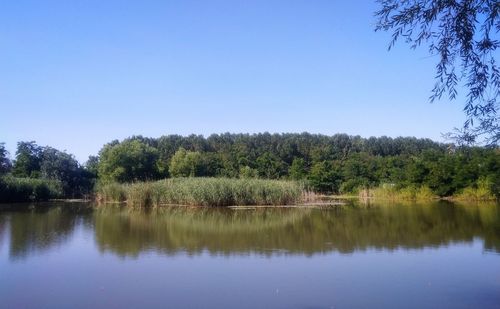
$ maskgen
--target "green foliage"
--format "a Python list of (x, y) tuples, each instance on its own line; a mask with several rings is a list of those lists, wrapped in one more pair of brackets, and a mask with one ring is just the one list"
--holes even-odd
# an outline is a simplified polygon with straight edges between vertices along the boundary
[(240, 168), (239, 178), (257, 178), (258, 176), (258, 171), (248, 166), (244, 166)]
[(89, 192), (96, 182), (103, 183), (149, 181), (171, 177), (217, 177), (251, 179), (256, 178), (301, 180), (310, 189), (317, 192), (347, 194), (378, 187), (384, 183), (394, 184), (396, 190), (409, 189), (403, 195), (413, 196), (422, 194), (416, 191), (423, 187), (431, 190), (433, 195), (444, 196), (456, 195), (467, 187), (476, 188), (479, 178), (487, 178), (491, 183), (491, 194), (500, 196), (500, 150), (492, 148), (462, 147), (440, 144), (427, 139), (407, 138), (372, 137), (367, 139), (341, 134), (331, 136), (308, 134), (232, 134), (212, 135), (207, 138), (195, 135), (185, 137), (177, 135), (164, 136), (156, 139), (137, 136), (120, 141), (114, 141), (104, 146), (97, 157), (90, 157), (83, 168), (70, 154), (48, 147), (39, 147), (34, 142), (20, 143), (15, 165), (19, 174), (59, 181), (62, 185), (65, 197), (80, 196)]
[(13, 168), (12, 172), (14, 176), (19, 177), (31, 177), (36, 178), (40, 176), (40, 169), (41, 161), (42, 147), (39, 146), (33, 141), (29, 142), (18, 142), (17, 146), (16, 157)]
[[(232, 134), (212, 135), (207, 138), (195, 135), (185, 137), (177, 135), (164, 136), (157, 139), (150, 139), (139, 137), (130, 138), (120, 143), (116, 141), (106, 146), (105, 149), (135, 140), (156, 150), (158, 155), (154, 165), (158, 171), (157, 177), (147, 178), (152, 179), (169, 176), (167, 171), (170, 170), (171, 176), (199, 176), (239, 178), (252, 178), (256, 176), (268, 179), (282, 179), (307, 180), (311, 188), (316, 191), (331, 193), (352, 193), (363, 189), (376, 187), (383, 183), (394, 183), (398, 188), (409, 187), (419, 188), (423, 186), (429, 187), (437, 196), (450, 196), (471, 185), (482, 176), (494, 179), (500, 172), (500, 156), (497, 149), (475, 148), (456, 148), (452, 145), (439, 144), (428, 139), (419, 139), (412, 137), (371, 137), (367, 139), (341, 134), (330, 136), (307, 134), (263, 134)], [(131, 176), (125, 169), (120, 171), (128, 181), (133, 181), (136, 177)], [(499, 180), (492, 180), (496, 186), (493, 191), (498, 192)], [(101, 180), (109, 179), (100, 175)]]
[(61, 183), (64, 197), (70, 197), (81, 196), (90, 192), (93, 186), (93, 175), (80, 166), (77, 160), (73, 156), (69, 154), (50, 147), (44, 147), (41, 154), (40, 174), (43, 179), (50, 179), (59, 181)]
[(438, 1), (416, 0), (411, 1), (391, 0), (379, 0), (380, 8), (375, 14), (378, 19), (375, 30), (392, 31), (391, 48), (400, 37), (413, 48), (423, 45), (428, 45), (430, 54), (440, 60), (436, 65), (436, 83), (432, 91), (431, 100), (439, 99), (446, 93), (451, 101), (457, 97), (458, 88), (462, 86), (468, 91), (466, 96), (464, 111), (467, 116), (463, 129), (449, 135), (462, 143), (467, 144), (477, 142), (481, 136), (489, 145), (497, 145), (500, 141), (500, 118), (497, 113), (500, 108), (500, 68), (498, 64), (498, 54), (497, 50), (500, 46), (498, 35), (500, 28), (500, 5), (498, 1), (471, 0), (453, 1)]
[(247, 179), (209, 178), (175, 178), (151, 182), (142, 182), (127, 184), (120, 184), (114, 183), (98, 186), (98, 194), (103, 202), (120, 202), (126, 200), (129, 205), (141, 207), (146, 206), (157, 206), (171, 204), (201, 206), (260, 205), (287, 205), (294, 204), (300, 201), (302, 194), (302, 187), (296, 182), (277, 180)]
[(257, 158), (256, 163), (256, 168), (260, 177), (270, 179), (278, 179), (286, 174), (286, 166), (284, 162), (276, 155), (270, 152), (265, 152)]
[(306, 178), (307, 174), (306, 163), (304, 159), (302, 158), (294, 158), (290, 167), (288, 171), (289, 177), (294, 180), (301, 180)]
[(98, 194), (97, 199), (98, 201), (115, 202), (123, 202), (127, 200), (126, 193), (126, 186), (123, 184), (112, 182), (110, 183), (100, 183), (96, 186), (96, 190)]
[(85, 163), (84, 166), (85, 170), (89, 173), (95, 178), (99, 177), (98, 176), (99, 158), (98, 156), (93, 156), (91, 155)]
[(223, 160), (219, 153), (211, 152), (200, 152), (201, 160), (199, 172), (199, 176), (205, 177), (209, 177), (222, 176), (222, 172), (224, 168)]
[(397, 173), (392, 173), (388, 167), (381, 168), (381, 160), (377, 157), (371, 156), (365, 153), (361, 153), (359, 154), (354, 154), (343, 162), (341, 172), (343, 181), (340, 187), (340, 192), (345, 193), (353, 193), (362, 188), (366, 188), (374, 186), (378, 183), (379, 179), (383, 179), (390, 175)]
[(481, 177), (476, 183), (475, 185), (464, 188), (461, 192), (455, 195), (454, 198), (458, 200), (473, 201), (482, 201), (495, 200), (496, 198), (493, 192), (493, 182), (489, 179), (485, 177)]
[(415, 199), (418, 200), (429, 200), (437, 198), (437, 197), (434, 193), (429, 187), (425, 186), (420, 186), (422, 187), (418, 188), (415, 194)]
[(313, 190), (322, 192), (333, 193), (339, 193), (340, 186), (341, 182), (341, 176), (338, 168), (331, 163), (326, 161), (322, 161), (314, 164), (311, 169), (308, 179), (310, 185)]
[(417, 187), (413, 186), (398, 188), (397, 185), (384, 183), (377, 187), (368, 191), (370, 192), (369, 196), (378, 199), (383, 199), (399, 201), (403, 200), (410, 201), (426, 201), (431, 200), (437, 198), (430, 188), (426, 186)]
[(202, 160), (202, 156), (200, 152), (196, 152), (188, 151), (181, 147), (178, 151), (176, 151), (171, 160), (169, 167), (169, 172), (172, 177), (190, 177), (201, 176), (203, 167)]
[(341, 194), (355, 194), (359, 192), (360, 190), (368, 188), (367, 184), (362, 180), (358, 179), (346, 179), (346, 180), (342, 182), (340, 186), (339, 191)]
[(7, 150), (5, 149), (5, 145), (4, 143), (0, 143), (0, 176), (6, 174), (11, 171), (12, 165), (12, 164), (9, 158), (9, 154)]
[(39, 146), (34, 142), (19, 142), (16, 154), (12, 175), (19, 178), (27, 178), (49, 180), (55, 181), (59, 184), (62, 191), (60, 196), (69, 197), (80, 197), (91, 192), (93, 187), (94, 180), (96, 176), (84, 169), (72, 155), (58, 150), (51, 147), (43, 147)]
[(120, 182), (141, 181), (155, 179), (159, 177), (159, 171), (157, 166), (158, 154), (157, 150), (138, 138), (131, 138), (119, 143), (116, 141), (108, 144), (100, 151), (99, 156), (98, 173), (101, 181), (107, 182), (111, 182), (115, 181)]
[(45, 201), (49, 199), (58, 198), (63, 196), (62, 184), (59, 182), (54, 180), (27, 178), (23, 178), (8, 176), (0, 177), (0, 202), (16, 202), (39, 201)]

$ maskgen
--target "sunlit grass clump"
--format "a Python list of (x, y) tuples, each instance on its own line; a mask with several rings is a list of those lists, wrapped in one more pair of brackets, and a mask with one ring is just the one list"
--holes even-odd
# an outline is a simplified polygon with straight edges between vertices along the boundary
[(435, 199), (437, 197), (432, 191), (429, 187), (425, 186), (416, 187), (412, 186), (400, 188), (397, 188), (396, 186), (388, 184), (384, 184), (377, 187), (369, 190), (368, 197), (379, 199), (391, 200), (412, 201), (426, 201)]
[(207, 178), (199, 178), (174, 178), (151, 182), (142, 182), (127, 184), (120, 184), (114, 183), (101, 185), (98, 189), (98, 198), (104, 202), (126, 202), (130, 205), (141, 207), (147, 206), (174, 205), (205, 206), (261, 205), (290, 205), (298, 203), (302, 198), (302, 186), (296, 182), (279, 180), (247, 179)]
[(465, 188), (459, 193), (454, 196), (454, 199), (464, 201), (491, 201), (497, 199), (493, 193), (492, 186), (492, 182), (485, 178), (480, 178), (474, 186), (470, 186)]

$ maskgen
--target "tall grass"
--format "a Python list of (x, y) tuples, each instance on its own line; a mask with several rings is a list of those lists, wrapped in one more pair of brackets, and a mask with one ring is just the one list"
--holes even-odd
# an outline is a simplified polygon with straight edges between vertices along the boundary
[(474, 186), (470, 186), (465, 188), (459, 193), (454, 196), (454, 199), (458, 200), (467, 201), (488, 201), (495, 200), (496, 198), (493, 192), (492, 187), (492, 183), (488, 179), (484, 178), (480, 178)]
[(360, 191), (360, 197), (366, 198), (366, 197), (378, 199), (392, 200), (415, 201), (420, 201), (431, 200), (437, 198), (430, 188), (426, 186), (417, 187), (409, 186), (410, 187), (397, 188), (396, 186), (388, 184), (383, 184), (379, 186), (379, 187), (367, 190)]
[(8, 176), (0, 178), (0, 202), (16, 202), (39, 201), (43, 201), (61, 197), (63, 193), (62, 186), (60, 182), (52, 180), (29, 178), (22, 178)]
[(126, 189), (125, 185), (117, 183), (110, 183), (108, 184), (98, 184), (96, 188), (96, 190), (98, 193), (98, 199), (101, 200), (108, 202), (122, 202), (126, 201)]
[(275, 180), (250, 179), (207, 178), (178, 178), (168, 179), (152, 182), (142, 182), (127, 184), (107, 184), (98, 186), (98, 199), (104, 202), (121, 202), (125, 201), (130, 205), (142, 207), (147, 206), (173, 205), (210, 206), (255, 205), (288, 205), (298, 203), (301, 199), (303, 191), (301, 186), (298, 182)]

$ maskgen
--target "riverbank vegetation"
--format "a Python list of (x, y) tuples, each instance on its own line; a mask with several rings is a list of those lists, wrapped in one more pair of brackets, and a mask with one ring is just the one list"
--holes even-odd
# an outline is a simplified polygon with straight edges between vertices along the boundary
[(411, 186), (400, 188), (397, 187), (393, 184), (383, 184), (375, 188), (368, 189), (364, 189), (359, 192), (359, 197), (363, 199), (370, 198), (378, 199), (382, 200), (405, 201), (430, 201), (439, 198), (438, 196), (434, 194), (430, 188), (426, 186), (417, 187)]
[(91, 194), (96, 180), (96, 175), (86, 168), (80, 165), (76, 159), (71, 155), (65, 152), (49, 147), (43, 147), (39, 146), (34, 142), (19, 142), (15, 156), (15, 160), (12, 163), (4, 146), (1, 142), (0, 145), (0, 202), (40, 201), (57, 198), (73, 198), (86, 196)]
[[(370, 197), (415, 200), (448, 197), (477, 200), (496, 198), (500, 197), (500, 148), (460, 147), (412, 137), (375, 137), (365, 138), (340, 134), (330, 136), (306, 133), (296, 134), (227, 134), (205, 137), (197, 135), (183, 136), (171, 135), (154, 138), (134, 136), (121, 141), (115, 140), (103, 146), (97, 156), (91, 156), (85, 165), (81, 165), (69, 154), (50, 147), (41, 147), (32, 142), (20, 142), (14, 160), (10, 161), (2, 146), (0, 150), (0, 174), (33, 179), (57, 180), (61, 185), (63, 197), (77, 197), (93, 193), (96, 183), (100, 197), (105, 196), (104, 200), (122, 201), (127, 200), (141, 200), (153, 203), (150, 197), (143, 199), (141, 195), (150, 196), (163, 182), (164, 187), (197, 185), (210, 188), (222, 196), (214, 197), (203, 196), (203, 200), (209, 200), (218, 205), (228, 203), (227, 192), (212, 183), (229, 183), (233, 180), (262, 180), (297, 181), (308, 191), (326, 194), (365, 195)], [(202, 180), (175, 180), (178, 178), (202, 178)], [(176, 200), (164, 197), (165, 204)], [(220, 180), (206, 180), (213, 177)]]
[(97, 191), (98, 199), (103, 202), (126, 202), (130, 205), (136, 206), (185, 205), (216, 206), (247, 205), (288, 205), (295, 204), (301, 200), (303, 189), (298, 182), (281, 180), (247, 179), (212, 178), (175, 178), (149, 182), (141, 182), (126, 184), (112, 183), (99, 185)]
[(0, 202), (4, 203), (9, 202), (41, 201), (46, 201), (50, 199), (55, 199), (63, 196), (62, 186), (60, 182), (54, 180), (31, 178), (22, 178), (9, 176), (7, 177), (0, 177)]
[(492, 189), (493, 185), (488, 178), (480, 178), (474, 186), (470, 186), (465, 188), (453, 197), (457, 200), (468, 201), (491, 201), (497, 198), (494, 194), (494, 192)]
[(447, 197), (459, 194), (468, 188), (477, 188), (480, 179), (487, 179), (489, 195), (498, 196), (500, 191), (500, 152), (498, 148), (471, 147), (457, 147), (452, 144), (441, 144), (428, 139), (378, 137), (364, 138), (342, 134), (330, 136), (309, 134), (232, 134), (212, 135), (207, 138), (195, 135), (187, 136), (170, 135), (157, 138), (133, 137), (120, 141), (114, 141), (104, 146), (99, 154), (97, 170), (100, 181), (109, 182), (129, 182), (179, 177), (211, 177), (282, 179), (303, 181), (311, 191), (329, 194), (356, 194), (368, 188), (375, 192), (374, 196), (384, 196), (382, 186), (391, 187), (393, 198), (416, 199), (428, 199), (432, 197)]

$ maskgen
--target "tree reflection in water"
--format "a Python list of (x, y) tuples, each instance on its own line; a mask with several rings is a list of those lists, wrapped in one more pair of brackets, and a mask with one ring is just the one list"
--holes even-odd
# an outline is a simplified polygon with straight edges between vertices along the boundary
[(236, 210), (220, 208), (166, 208), (147, 210), (134, 210), (112, 206), (95, 208), (82, 206), (48, 205), (0, 211), (0, 240), (9, 238), (10, 258), (17, 259), (48, 250), (53, 247), (62, 246), (71, 238), (77, 228), (83, 228), (85, 232), (94, 235), (96, 244), (101, 252), (109, 252), (125, 257), (135, 257), (146, 251), (154, 251), (161, 254), (174, 255), (180, 253), (195, 255), (207, 251), (212, 254), (228, 255), (255, 254), (270, 256), (292, 254), (309, 255), (333, 252), (348, 253), (370, 249), (390, 250), (399, 249), (418, 249), (448, 245), (457, 242), (471, 243), (475, 237), (483, 240), (485, 250), (500, 252), (500, 214), (498, 205), (461, 205), (443, 202), (429, 204), (353, 205), (327, 209), (284, 209), (268, 208), (249, 210)]

